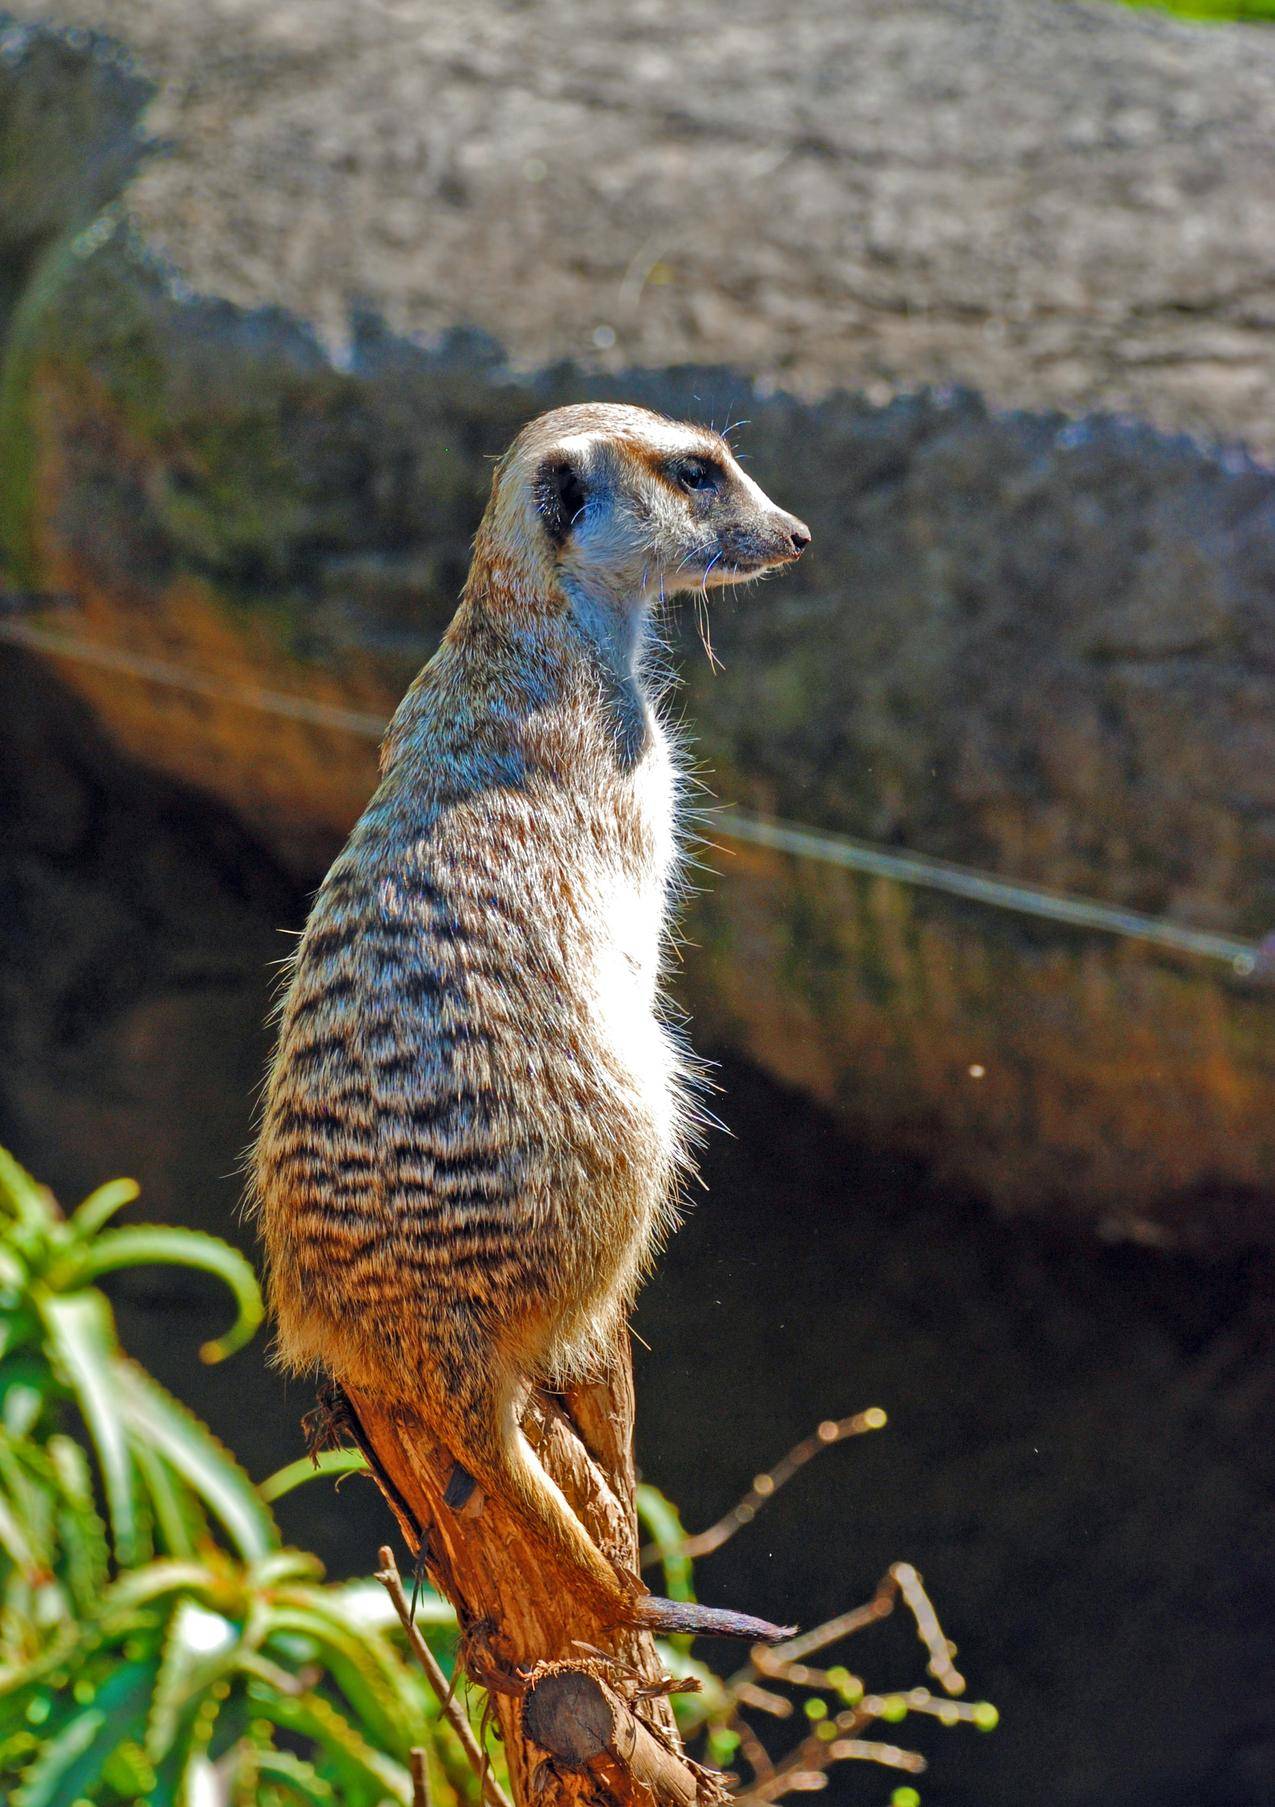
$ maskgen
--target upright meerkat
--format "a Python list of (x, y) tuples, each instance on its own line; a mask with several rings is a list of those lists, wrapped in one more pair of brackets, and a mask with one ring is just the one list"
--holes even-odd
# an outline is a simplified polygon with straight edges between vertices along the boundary
[(765, 1622), (650, 1597), (598, 1549), (525, 1439), (519, 1423), (532, 1382), (561, 1386), (599, 1367), (674, 1216), (693, 1120), (686, 1048), (661, 1009), (660, 980), (678, 861), (679, 773), (647, 667), (651, 609), (672, 591), (745, 580), (799, 558), (811, 535), (746, 476), (721, 436), (631, 406), (559, 408), (527, 425), (498, 465), (459, 608), (437, 652), (406, 694), (382, 745), (382, 781), (320, 889), (290, 972), (253, 1168), (282, 1361), (291, 1369), (327, 1368), (342, 1383), (416, 1406), (457, 1461), (523, 1523), (606, 1623), (767, 1636)]

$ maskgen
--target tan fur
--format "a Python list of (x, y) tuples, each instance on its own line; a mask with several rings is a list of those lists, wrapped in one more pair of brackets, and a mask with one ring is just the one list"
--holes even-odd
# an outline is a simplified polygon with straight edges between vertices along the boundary
[[(758, 572), (796, 557), (809, 535), (764, 498), (717, 436), (628, 407), (564, 408), (528, 425), (498, 468), (461, 604), (439, 650), (406, 695), (384, 741), (382, 782), (322, 886), (290, 972), (253, 1168), (282, 1361), (293, 1370), (321, 1366), (352, 1387), (417, 1405), (458, 1461), (517, 1514), (610, 1623), (649, 1620), (651, 1612), (592, 1542), (524, 1440), (518, 1421), (530, 1383), (578, 1378), (600, 1362), (673, 1218), (694, 1128), (686, 1050), (660, 1008), (659, 978), (676, 878), (677, 763), (644, 674), (648, 612), (663, 593)], [(688, 458), (708, 461), (721, 478), (705, 493)]]

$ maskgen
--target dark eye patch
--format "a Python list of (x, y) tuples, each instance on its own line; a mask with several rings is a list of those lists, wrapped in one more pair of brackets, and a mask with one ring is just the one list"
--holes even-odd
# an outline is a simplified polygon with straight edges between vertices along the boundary
[(721, 487), (725, 474), (721, 466), (711, 459), (699, 457), (683, 457), (671, 461), (666, 468), (669, 476), (678, 486), (691, 493), (714, 490)]

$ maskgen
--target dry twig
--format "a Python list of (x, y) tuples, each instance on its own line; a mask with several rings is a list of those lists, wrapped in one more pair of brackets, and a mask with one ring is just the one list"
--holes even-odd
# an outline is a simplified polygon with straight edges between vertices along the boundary
[[(922, 1753), (859, 1736), (874, 1721), (895, 1719), (910, 1711), (927, 1714), (946, 1724), (966, 1723), (984, 1727), (995, 1722), (994, 1709), (950, 1698), (964, 1692), (966, 1682), (952, 1661), (956, 1648), (945, 1636), (917, 1571), (909, 1564), (893, 1564), (870, 1601), (775, 1647), (754, 1647), (748, 1664), (727, 1682), (728, 1726), (739, 1738), (739, 1752), (753, 1769), (753, 1780), (736, 1800), (767, 1807), (789, 1793), (814, 1791), (825, 1786), (828, 1767), (839, 1761), (863, 1760), (917, 1775), (927, 1767)], [(929, 1657), (928, 1669), (949, 1696), (937, 1699), (926, 1687), (888, 1694), (865, 1694), (859, 1681), (843, 1668), (815, 1668), (802, 1660), (889, 1616), (901, 1602), (910, 1611)], [(773, 1761), (739, 1710), (746, 1707), (780, 1718), (792, 1716), (793, 1703), (760, 1681), (811, 1690), (838, 1692), (853, 1703), (834, 1715), (817, 1719), (809, 1735), (778, 1762)]]
[(384, 1545), (379, 1552), (381, 1567), (375, 1577), (386, 1589), (402, 1624), (410, 1646), (436, 1693), (444, 1715), (459, 1739), (466, 1756), (478, 1777), (487, 1807), (511, 1807), (510, 1801), (493, 1774), (487, 1758), (476, 1740), (463, 1708), (453, 1695), (444, 1672), (415, 1623), (392, 1550)]
[[(872, 1407), (844, 1419), (822, 1421), (814, 1433), (798, 1443), (770, 1470), (757, 1476), (749, 1490), (730, 1512), (703, 1532), (686, 1537), (681, 1545), (681, 1554), (693, 1560), (717, 1551), (740, 1529), (752, 1522), (763, 1505), (814, 1456), (848, 1438), (883, 1428), (887, 1422), (887, 1414), (880, 1407)], [(643, 1566), (660, 1559), (658, 1546), (648, 1545), (642, 1551)]]
[(410, 1752), (410, 1771), (412, 1786), (412, 1799), (413, 1807), (432, 1807), (430, 1782), (429, 1778), (427, 1752), (421, 1747), (413, 1747)]

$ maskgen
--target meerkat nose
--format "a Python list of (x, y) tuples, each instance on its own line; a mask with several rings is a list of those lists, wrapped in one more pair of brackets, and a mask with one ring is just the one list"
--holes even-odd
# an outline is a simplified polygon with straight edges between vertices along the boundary
[(803, 522), (790, 517), (787, 531), (794, 557), (800, 557), (811, 541), (812, 536), (809, 529)]

